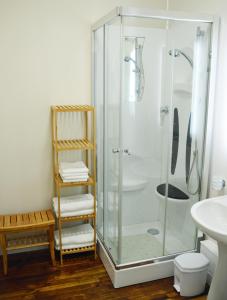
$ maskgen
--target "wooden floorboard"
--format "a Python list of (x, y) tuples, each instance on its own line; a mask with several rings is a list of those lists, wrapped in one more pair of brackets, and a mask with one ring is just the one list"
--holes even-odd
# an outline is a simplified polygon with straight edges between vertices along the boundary
[[(93, 254), (86, 253), (74, 255), (64, 260), (64, 266), (60, 266), (59, 262), (55, 268), (50, 263), (49, 252), (45, 250), (19, 254), (9, 255), (9, 274), (3, 277), (2, 270), (2, 263), (1, 261), (0, 288), (0, 299), (3, 300), (47, 300), (51, 299), (76, 300), (152, 300), (179, 299), (190, 299), (181, 297), (173, 288), (173, 278), (169, 278), (117, 289), (114, 289), (110, 280), (100, 260), (94, 260)], [(192, 299), (201, 300), (206, 299), (206, 295), (194, 298)]]

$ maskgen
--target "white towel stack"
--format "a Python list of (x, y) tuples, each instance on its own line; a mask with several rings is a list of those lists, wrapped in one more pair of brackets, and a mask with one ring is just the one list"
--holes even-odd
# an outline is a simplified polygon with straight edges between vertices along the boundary
[[(63, 228), (62, 231), (62, 249), (70, 249), (82, 247), (91, 246), (94, 244), (94, 231), (91, 225), (89, 224), (81, 224), (83, 225), (79, 225), (71, 227)], [(54, 235), (55, 241), (55, 247), (58, 251), (60, 249), (59, 232), (55, 231)]]
[(62, 162), (60, 163), (59, 172), (63, 182), (82, 182), (87, 181), (89, 177), (88, 172), (89, 174), (89, 170), (86, 166), (82, 161), (77, 161), (79, 162)]
[[(64, 217), (74, 216), (91, 214), (94, 213), (94, 198), (92, 194), (79, 194), (81, 195), (76, 195), (64, 197), (61, 197), (60, 202), (61, 216)], [(59, 198), (55, 197), (52, 199), (53, 205), (53, 209), (57, 217), (58, 217), (58, 199)]]

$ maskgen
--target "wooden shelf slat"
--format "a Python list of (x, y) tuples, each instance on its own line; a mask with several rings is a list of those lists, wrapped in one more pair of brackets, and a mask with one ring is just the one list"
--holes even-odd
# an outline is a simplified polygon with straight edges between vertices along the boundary
[(89, 105), (58, 105), (56, 106), (52, 106), (52, 110), (56, 112), (84, 112), (93, 111), (94, 109), (94, 107)]
[(76, 150), (85, 150), (94, 149), (94, 146), (88, 139), (84, 138), (86, 139), (75, 140), (77, 139), (71, 140), (62, 140), (54, 141), (53, 143), (54, 148), (55, 146), (56, 151)]
[(43, 221), (45, 222), (48, 221), (48, 217), (46, 213), (46, 211), (41, 211), (40, 213)]
[(28, 213), (23, 213), (15, 215), (1, 215), (0, 218), (0, 232), (13, 231), (20, 231), (24, 229), (26, 230), (27, 229), (35, 227), (42, 227), (47, 225), (53, 225), (55, 222), (53, 214), (51, 210), (47, 210), (47, 211), (32, 212)]
[(48, 246), (49, 244), (49, 242), (44, 242), (40, 243), (36, 243), (28, 245), (24, 244), (15, 246), (14, 248), (13, 246), (11, 247), (12, 246), (7, 247), (7, 250), (13, 250), (22, 249), (36, 247), (44, 246)]
[(32, 224), (30, 222), (29, 215), (30, 214), (27, 213), (23, 214), (24, 223), (27, 224)]
[(78, 248), (70, 249), (66, 249), (62, 250), (62, 255), (67, 255), (77, 253), (84, 252), (93, 251), (95, 250), (95, 246), (93, 245), (91, 246), (82, 247)]
[(7, 250), (12, 250), (26, 248), (49, 245), (48, 238), (47, 240), (47, 235), (34, 235), (36, 236), (31, 236), (21, 237), (13, 239), (7, 241)]
[(91, 219), (95, 218), (95, 214), (90, 214), (88, 215), (73, 216), (65, 217), (61, 217), (61, 221), (64, 222), (78, 221), (82, 221)]
[(63, 181), (60, 175), (59, 174), (55, 176), (55, 180), (58, 185), (62, 187), (79, 186), (90, 186), (94, 185), (94, 181), (92, 177), (90, 175), (87, 181), (71, 182), (63, 182)]
[(10, 215), (6, 215), (4, 219), (4, 227), (10, 227), (11, 226)]
[(42, 218), (40, 212), (38, 211), (39, 212), (35, 212), (35, 216), (36, 220), (37, 223), (41, 223), (42, 222)]
[(29, 213), (29, 218), (31, 223), (36, 223), (34, 212), (30, 212), (32, 213)]
[(0, 227), (3, 227), (4, 223), (4, 218), (1, 214), (0, 219)]
[(11, 218), (11, 226), (16, 226), (17, 222), (17, 216), (16, 215), (12, 215)]

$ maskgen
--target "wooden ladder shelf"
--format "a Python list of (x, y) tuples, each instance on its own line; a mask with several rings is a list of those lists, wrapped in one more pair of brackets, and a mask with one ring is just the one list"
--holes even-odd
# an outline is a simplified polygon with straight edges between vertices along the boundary
[[(96, 144), (95, 121), (95, 111), (93, 106), (87, 105), (60, 105), (58, 106), (52, 106), (52, 136), (53, 158), (53, 174), (56, 191), (56, 195), (58, 199), (58, 224), (60, 248), (60, 262), (63, 263), (63, 255), (89, 251), (94, 251), (96, 258)], [(88, 168), (88, 151), (92, 151), (92, 165), (93, 175), (89, 174), (89, 177), (87, 181), (75, 182), (63, 182), (63, 181), (59, 173), (59, 153), (65, 151), (76, 151), (78, 150), (86, 152), (86, 159), (85, 163)], [(87, 215), (61, 217), (61, 189), (67, 187), (86, 187), (88, 192), (89, 187), (92, 187), (94, 200), (94, 213)], [(74, 221), (83, 221), (87, 222), (92, 221), (94, 232), (94, 244), (91, 246), (81, 247), (73, 249), (63, 249), (62, 244), (62, 224), (68, 222), (72, 222)], [(71, 112), (79, 113), (83, 113), (85, 118), (85, 135), (83, 139), (58, 139), (58, 113), (73, 113)], [(89, 128), (89, 113), (91, 116), (91, 123)], [(91, 134), (89, 135), (89, 130)]]

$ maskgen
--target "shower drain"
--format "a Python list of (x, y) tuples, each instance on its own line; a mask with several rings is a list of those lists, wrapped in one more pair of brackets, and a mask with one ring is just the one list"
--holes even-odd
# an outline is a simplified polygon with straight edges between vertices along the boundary
[(147, 230), (147, 234), (148, 233), (152, 235), (157, 235), (161, 232), (157, 229), (155, 228), (150, 228)]

